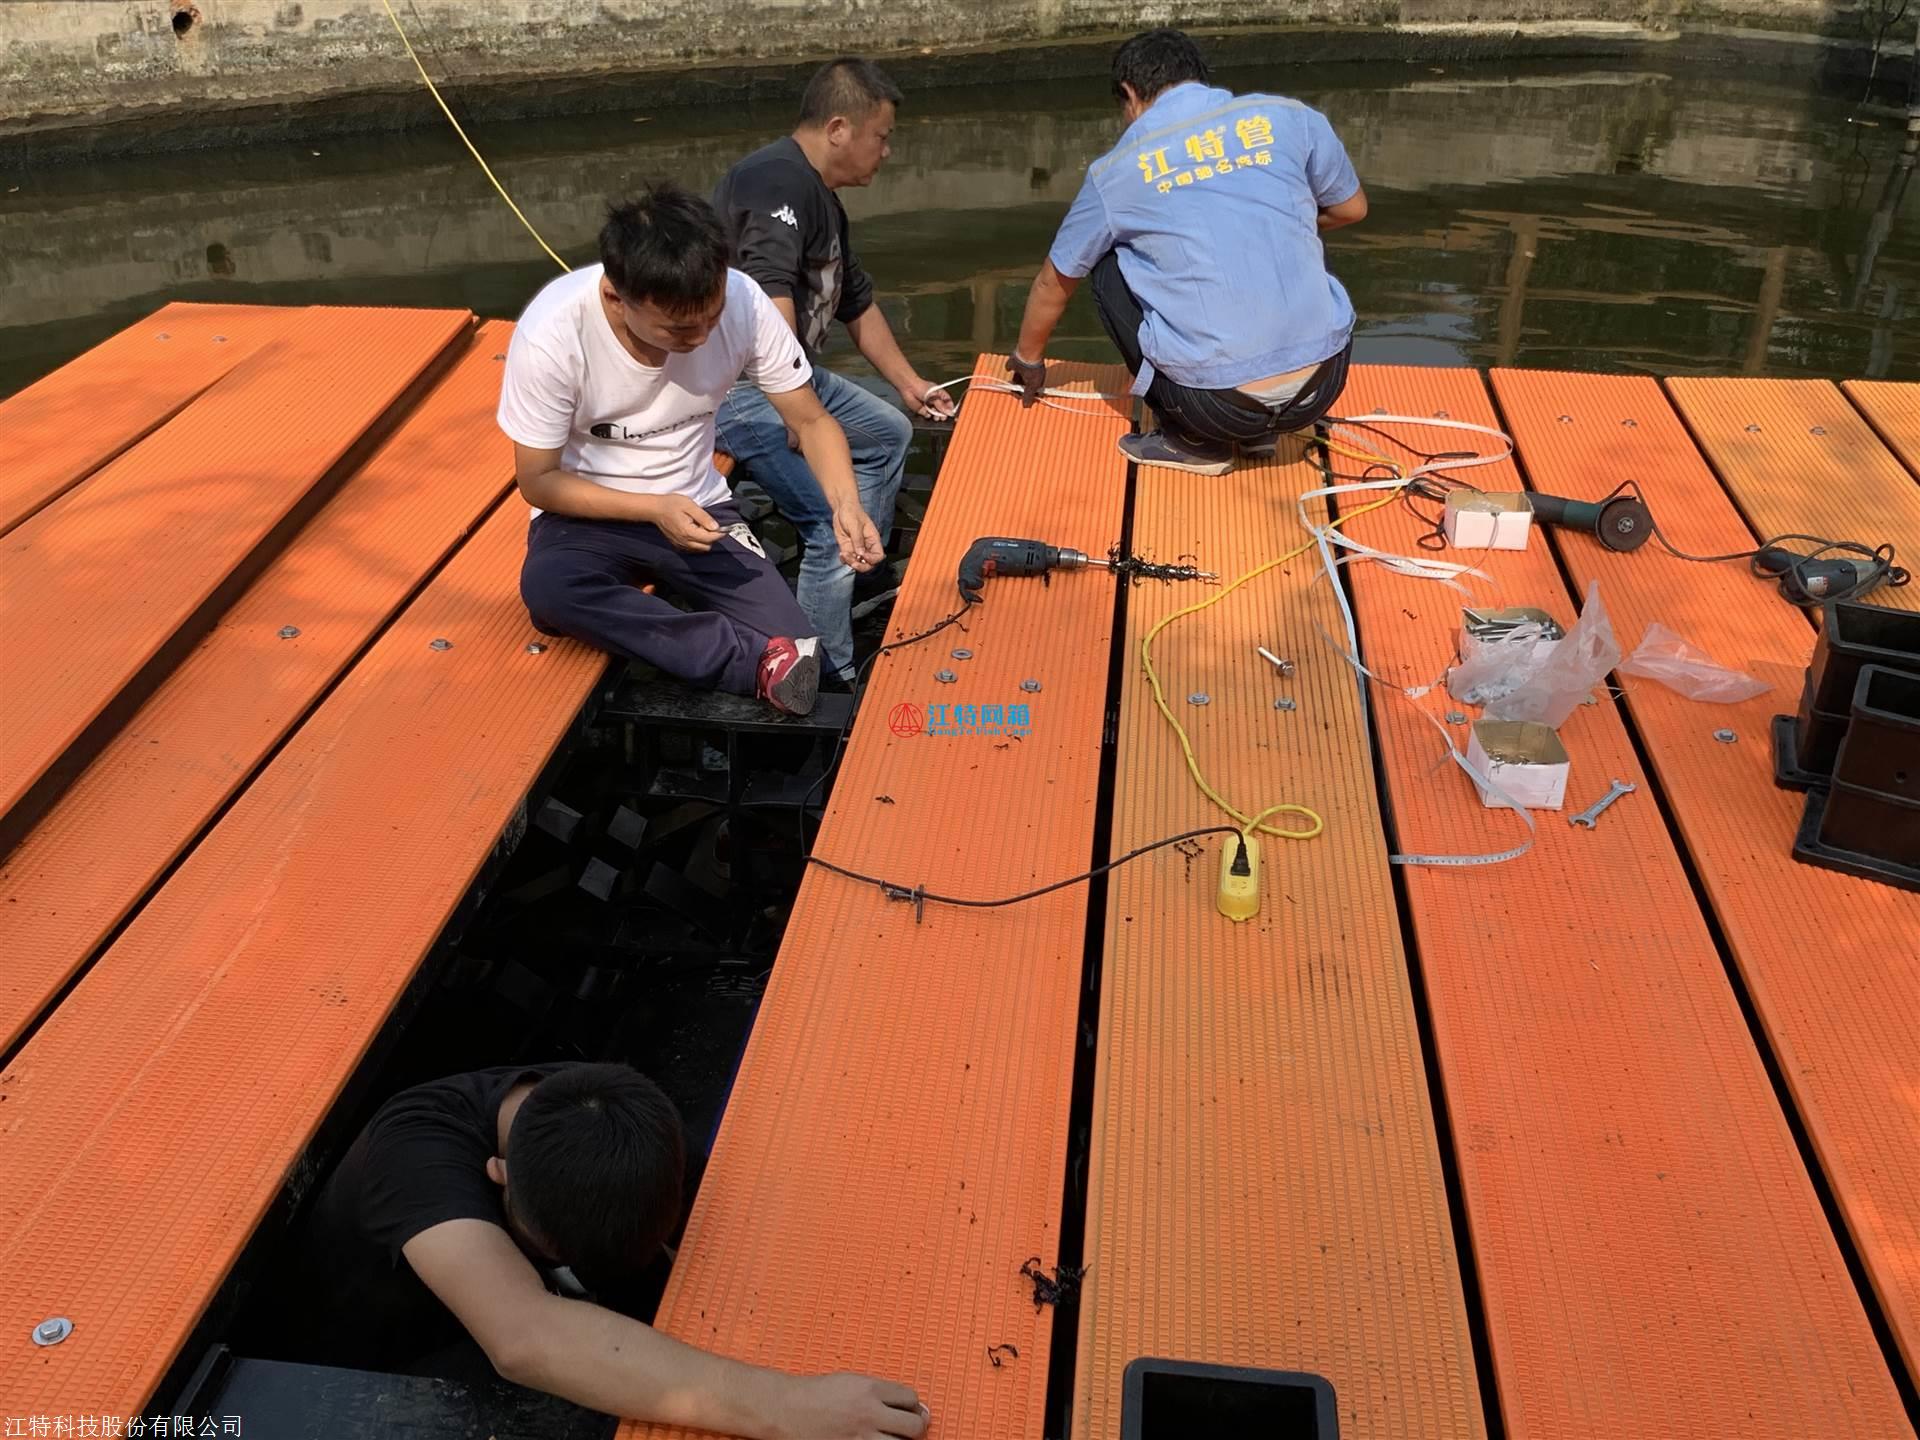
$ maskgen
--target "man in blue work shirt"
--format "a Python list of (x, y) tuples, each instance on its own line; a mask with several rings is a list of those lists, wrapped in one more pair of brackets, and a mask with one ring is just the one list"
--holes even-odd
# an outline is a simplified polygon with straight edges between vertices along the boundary
[(1079, 281), (1091, 274), (1097, 311), (1160, 425), (1152, 434), (1122, 436), (1119, 448), (1137, 462), (1217, 475), (1230, 470), (1236, 451), (1270, 452), (1276, 435), (1310, 426), (1333, 406), (1345, 384), (1354, 314), (1346, 292), (1327, 270), (1320, 233), (1365, 218), (1367, 201), (1345, 149), (1323, 115), (1292, 99), (1212, 88), (1208, 67), (1191, 38), (1176, 29), (1139, 34), (1118, 48), (1112, 66), (1114, 92), (1130, 124), (1115, 148), (1092, 165), (1030, 293), (1011, 368), (1029, 406), (1045, 388), (1044, 348)]

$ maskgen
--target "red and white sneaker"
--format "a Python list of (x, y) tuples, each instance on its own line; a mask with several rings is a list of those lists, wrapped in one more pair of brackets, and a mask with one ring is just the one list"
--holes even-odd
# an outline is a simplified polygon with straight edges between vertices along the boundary
[(774, 637), (769, 641), (760, 659), (756, 683), (756, 695), (784, 714), (808, 715), (814, 706), (820, 683), (820, 664), (817, 638)]

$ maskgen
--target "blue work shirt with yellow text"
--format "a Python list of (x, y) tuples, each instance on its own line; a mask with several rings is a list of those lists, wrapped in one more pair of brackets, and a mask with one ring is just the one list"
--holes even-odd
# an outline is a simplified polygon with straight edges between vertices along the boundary
[(1115, 148), (1092, 165), (1048, 256), (1062, 277), (1083, 278), (1110, 249), (1144, 313), (1138, 338), (1145, 360), (1132, 391), (1144, 395), (1156, 368), (1178, 383), (1199, 389), (1223, 389), (1315, 364), (1338, 352), (1349, 340), (1355, 316), (1347, 293), (1327, 271), (1317, 221), (1319, 209), (1350, 199), (1361, 187), (1346, 150), (1323, 115), (1296, 100), (1260, 94), (1244, 95), (1190, 81), (1169, 88), (1125, 131)]

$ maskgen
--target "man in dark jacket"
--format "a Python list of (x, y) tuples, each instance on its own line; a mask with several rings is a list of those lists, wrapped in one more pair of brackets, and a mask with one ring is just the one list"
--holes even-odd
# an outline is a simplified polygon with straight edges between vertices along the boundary
[[(737, 267), (757, 281), (795, 330), (813, 370), (813, 387), (849, 443), (862, 506), (886, 541), (912, 432), (909, 420), (899, 409), (817, 363), (835, 320), (843, 324), (854, 343), (914, 415), (948, 417), (955, 406), (945, 391), (923, 379), (903, 355), (851, 245), (847, 217), (836, 190), (870, 184), (886, 158), (901, 92), (877, 66), (857, 58), (840, 58), (820, 68), (805, 90), (798, 126), (792, 134), (741, 159), (725, 174), (714, 192), (714, 206), (731, 236)], [(850, 682), (854, 675), (850, 611), (855, 575), (841, 559), (829, 512), (807, 463), (790, 445), (787, 428), (757, 387), (740, 384), (731, 392), (718, 417), (718, 443), (771, 497), (805, 545), (796, 594), (820, 638), (825, 672)]]

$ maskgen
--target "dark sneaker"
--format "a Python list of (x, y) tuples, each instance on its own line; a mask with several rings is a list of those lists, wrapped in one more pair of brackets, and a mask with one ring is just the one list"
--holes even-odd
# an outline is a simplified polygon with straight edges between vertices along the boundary
[(1193, 445), (1175, 440), (1164, 432), (1156, 431), (1151, 433), (1123, 435), (1117, 440), (1120, 450), (1136, 464), (1157, 466), (1206, 475), (1225, 475), (1232, 467), (1234, 453), (1232, 445)]
[(756, 684), (756, 695), (784, 714), (805, 715), (811, 712), (819, 689), (820, 667), (817, 637), (797, 639), (774, 637), (767, 645), (760, 660)]

